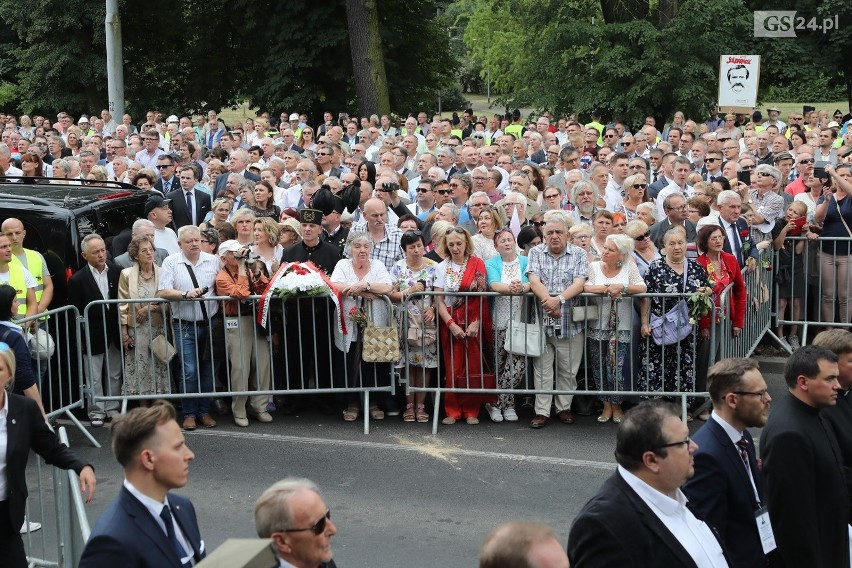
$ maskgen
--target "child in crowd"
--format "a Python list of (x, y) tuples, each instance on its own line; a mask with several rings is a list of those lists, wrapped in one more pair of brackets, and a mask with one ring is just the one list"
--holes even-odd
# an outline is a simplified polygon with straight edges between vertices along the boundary
[[(777, 221), (772, 233), (774, 249), (779, 252), (775, 269), (775, 282), (778, 287), (778, 320), (783, 319), (787, 306), (791, 305), (789, 320), (796, 321), (800, 319), (802, 300), (806, 297), (804, 255), (806, 240), (798, 237), (806, 237), (810, 233), (807, 221), (807, 207), (804, 202), (792, 202), (787, 208), (785, 219)], [(799, 348), (798, 325), (789, 325), (789, 334), (785, 338), (783, 326), (779, 325), (776, 331), (784, 347), (794, 350)]]

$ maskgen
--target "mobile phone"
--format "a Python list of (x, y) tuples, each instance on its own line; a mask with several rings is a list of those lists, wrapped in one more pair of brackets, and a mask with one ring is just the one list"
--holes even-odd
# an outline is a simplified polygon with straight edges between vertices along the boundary
[(206, 287), (202, 288), (201, 294), (204, 295), (209, 292), (209, 287)]
[(829, 178), (829, 174), (825, 170), (825, 166), (829, 163), (825, 161), (815, 161), (814, 166), (813, 173), (814, 177), (821, 179), (825, 179)]
[(737, 180), (746, 184), (750, 184), (751, 182), (751, 171), (747, 170), (745, 171), (741, 171), (737, 173)]

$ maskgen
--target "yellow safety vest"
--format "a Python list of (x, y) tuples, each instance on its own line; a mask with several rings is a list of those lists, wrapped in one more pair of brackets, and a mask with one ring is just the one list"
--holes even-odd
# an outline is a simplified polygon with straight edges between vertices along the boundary
[(9, 267), (9, 285), (15, 289), (17, 298), (19, 302), (17, 314), (20, 317), (26, 317), (26, 307), (27, 289), (24, 274), (20, 265), (21, 264), (15, 265), (10, 262)]
[(522, 132), (523, 126), (519, 124), (509, 124), (504, 130), (505, 133), (514, 135), (516, 139), (522, 139)]
[[(36, 251), (24, 248), (24, 252), (27, 260), (27, 266), (24, 267), (19, 258), (13, 253), (11, 264), (16, 264), (27, 269), (32, 275), (36, 282), (35, 293), (37, 304), (41, 302), (44, 290), (43, 257)], [(26, 310), (26, 294), (24, 294), (23, 304), (24, 314)], [(39, 319), (47, 319), (45, 316)]]

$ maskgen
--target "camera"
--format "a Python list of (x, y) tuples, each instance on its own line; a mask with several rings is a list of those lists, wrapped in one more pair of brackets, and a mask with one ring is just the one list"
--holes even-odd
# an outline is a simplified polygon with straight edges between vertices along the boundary
[(825, 161), (817, 161), (814, 163), (813, 176), (820, 179), (827, 179), (831, 176), (825, 171), (825, 167), (829, 163)]
[(249, 247), (244, 247), (234, 252), (234, 258), (238, 260), (246, 260), (250, 258), (251, 251)]
[(385, 182), (382, 187), (380, 191), (388, 193), (396, 192), (400, 190), (400, 186), (398, 183), (390, 182)]

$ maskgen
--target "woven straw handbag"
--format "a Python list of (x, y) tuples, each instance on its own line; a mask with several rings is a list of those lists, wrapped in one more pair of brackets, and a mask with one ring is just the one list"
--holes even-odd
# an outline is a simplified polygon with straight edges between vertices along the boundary
[(388, 362), (394, 362), (400, 358), (399, 337), (392, 309), (388, 316), (391, 326), (373, 326), (372, 299), (366, 303), (366, 312), (370, 323), (362, 331), (362, 360), (369, 363)]

